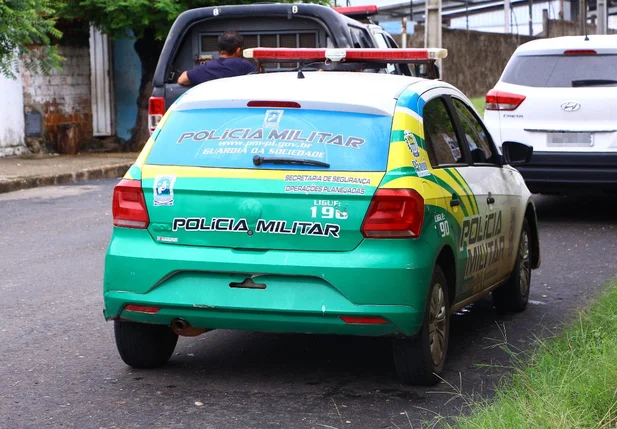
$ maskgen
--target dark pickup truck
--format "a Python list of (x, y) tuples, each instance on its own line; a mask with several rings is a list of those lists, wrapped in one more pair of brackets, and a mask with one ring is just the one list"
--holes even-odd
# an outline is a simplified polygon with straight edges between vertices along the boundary
[[(209, 7), (188, 10), (177, 17), (166, 39), (153, 79), (153, 91), (149, 106), (149, 128), (153, 131), (167, 109), (188, 87), (177, 85), (177, 80), (181, 73), (205, 61), (218, 57), (217, 37), (226, 30), (235, 29), (243, 35), (245, 48), (260, 47), (313, 48), (398, 48), (396, 42), (380, 27), (370, 22), (369, 16), (377, 13), (377, 7), (353, 7), (336, 9), (314, 4), (270, 3), (266, 4), (236, 5)], [(266, 72), (289, 70), (298, 67), (296, 63), (267, 64)], [(406, 64), (388, 65), (387, 73), (411, 74)]]

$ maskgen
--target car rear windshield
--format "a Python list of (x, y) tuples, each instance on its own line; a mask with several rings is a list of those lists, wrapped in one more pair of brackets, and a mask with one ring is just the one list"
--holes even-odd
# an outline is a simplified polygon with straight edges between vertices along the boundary
[(519, 56), (513, 57), (506, 69), (502, 78), (502, 82), (531, 87), (572, 87), (572, 81), (591, 80), (617, 80), (617, 55), (538, 55), (536, 56)]
[[(358, 113), (295, 109), (234, 108), (173, 111), (161, 130), (147, 159), (147, 164), (248, 169), (289, 169), (302, 170), (327, 169), (333, 171), (385, 171), (387, 160), (392, 117)], [(269, 159), (278, 158), (327, 162), (329, 167), (310, 165), (263, 163), (257, 167), (252, 160), (256, 155)]]

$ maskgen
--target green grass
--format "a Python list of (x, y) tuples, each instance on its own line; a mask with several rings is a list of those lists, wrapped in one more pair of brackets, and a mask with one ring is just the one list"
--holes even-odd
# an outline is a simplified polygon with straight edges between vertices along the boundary
[(475, 109), (476, 109), (482, 118), (484, 116), (485, 106), (485, 97), (475, 97), (477, 98), (472, 98), (471, 101)]
[(472, 429), (483, 428), (553, 428), (558, 429), (581, 428), (592, 428), (613, 429), (617, 427), (617, 280), (608, 285), (608, 289), (584, 312), (578, 315), (564, 331), (555, 337), (545, 341), (537, 340), (538, 347), (530, 353), (513, 354), (514, 364), (511, 374), (499, 387), (493, 400), (478, 403), (466, 398), (471, 410), (468, 417), (457, 417), (442, 425), (448, 428)]

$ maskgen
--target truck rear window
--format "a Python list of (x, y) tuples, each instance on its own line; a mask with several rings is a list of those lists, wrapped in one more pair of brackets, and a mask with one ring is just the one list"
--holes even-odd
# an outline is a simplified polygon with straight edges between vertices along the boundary
[(387, 160), (392, 117), (357, 113), (292, 109), (283, 110), (254, 108), (222, 108), (173, 112), (161, 130), (147, 159), (147, 164), (248, 169), (283, 169), (306, 170), (325, 169), (318, 166), (290, 164), (274, 164), (266, 163), (256, 167), (253, 162), (253, 156), (287, 158), (321, 161), (330, 164), (329, 171), (385, 171)]
[(502, 82), (531, 87), (572, 87), (572, 81), (585, 80), (617, 80), (617, 55), (537, 55), (535, 56), (519, 56), (513, 57), (506, 69), (502, 78)]

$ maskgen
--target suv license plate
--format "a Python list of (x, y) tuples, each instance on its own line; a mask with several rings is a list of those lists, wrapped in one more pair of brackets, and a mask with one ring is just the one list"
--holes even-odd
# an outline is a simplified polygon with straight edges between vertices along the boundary
[(594, 137), (593, 133), (579, 132), (565, 132), (561, 133), (547, 133), (547, 146), (552, 147), (591, 147), (594, 143)]

